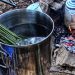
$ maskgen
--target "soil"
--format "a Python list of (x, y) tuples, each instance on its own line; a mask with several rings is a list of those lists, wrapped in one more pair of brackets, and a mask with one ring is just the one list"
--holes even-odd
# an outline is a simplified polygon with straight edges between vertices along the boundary
[(34, 0), (14, 0), (14, 2), (16, 5), (15, 9), (13, 6), (6, 4), (2, 2), (0, 2), (0, 14), (1, 14), (9, 10), (17, 9), (21, 8), (25, 8), (30, 5), (33, 1)]

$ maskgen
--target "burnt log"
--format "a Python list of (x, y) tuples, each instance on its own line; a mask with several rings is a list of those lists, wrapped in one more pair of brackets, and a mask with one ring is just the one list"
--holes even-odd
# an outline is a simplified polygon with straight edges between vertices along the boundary
[(56, 65), (65, 66), (63, 65), (68, 65), (70, 67), (74, 67), (75, 69), (75, 53), (72, 53), (67, 50), (64, 46), (61, 46), (57, 51), (56, 61)]

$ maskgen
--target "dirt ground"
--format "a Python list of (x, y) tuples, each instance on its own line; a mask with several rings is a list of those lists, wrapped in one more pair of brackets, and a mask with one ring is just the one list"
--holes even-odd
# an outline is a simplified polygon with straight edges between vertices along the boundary
[(9, 10), (17, 9), (18, 8), (25, 8), (32, 3), (33, 3), (33, 0), (14, 0), (14, 2), (16, 5), (16, 7), (14, 8), (13, 6), (6, 4), (2, 2), (0, 2), (0, 14), (1, 14)]

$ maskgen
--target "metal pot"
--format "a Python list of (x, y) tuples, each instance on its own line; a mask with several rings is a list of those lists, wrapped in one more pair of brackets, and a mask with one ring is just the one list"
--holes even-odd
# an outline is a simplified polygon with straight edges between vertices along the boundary
[(50, 64), (51, 62), (51, 50), (50, 48), (51, 44), (50, 46), (51, 35), (54, 29), (54, 23), (50, 16), (49, 16), (45, 13), (37, 11), (32, 11), (24, 9), (14, 9), (16, 10), (9, 11), (1, 15), (0, 16), (0, 23), (2, 24), (8, 28), (12, 31), (16, 33), (16, 34), (25, 37), (23, 36), (28, 37), (46, 37), (40, 41), (40, 42), (32, 44), (20, 46), (16, 45), (11, 45), (5, 44), (1, 42), (1, 47), (8, 52), (9, 55), (13, 62), (13, 71), (15, 71), (15, 74), (13, 75), (17, 74), (15, 75), (43, 75), (44, 70), (43, 68), (44, 64), (43, 61)]

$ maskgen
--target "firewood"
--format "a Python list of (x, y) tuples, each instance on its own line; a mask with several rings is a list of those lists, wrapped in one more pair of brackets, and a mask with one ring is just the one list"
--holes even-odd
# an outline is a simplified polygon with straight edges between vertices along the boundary
[(75, 54), (70, 52), (63, 46), (59, 48), (58, 53), (56, 57), (56, 65), (65, 66), (63, 65), (68, 65), (70, 67), (75, 67)]

